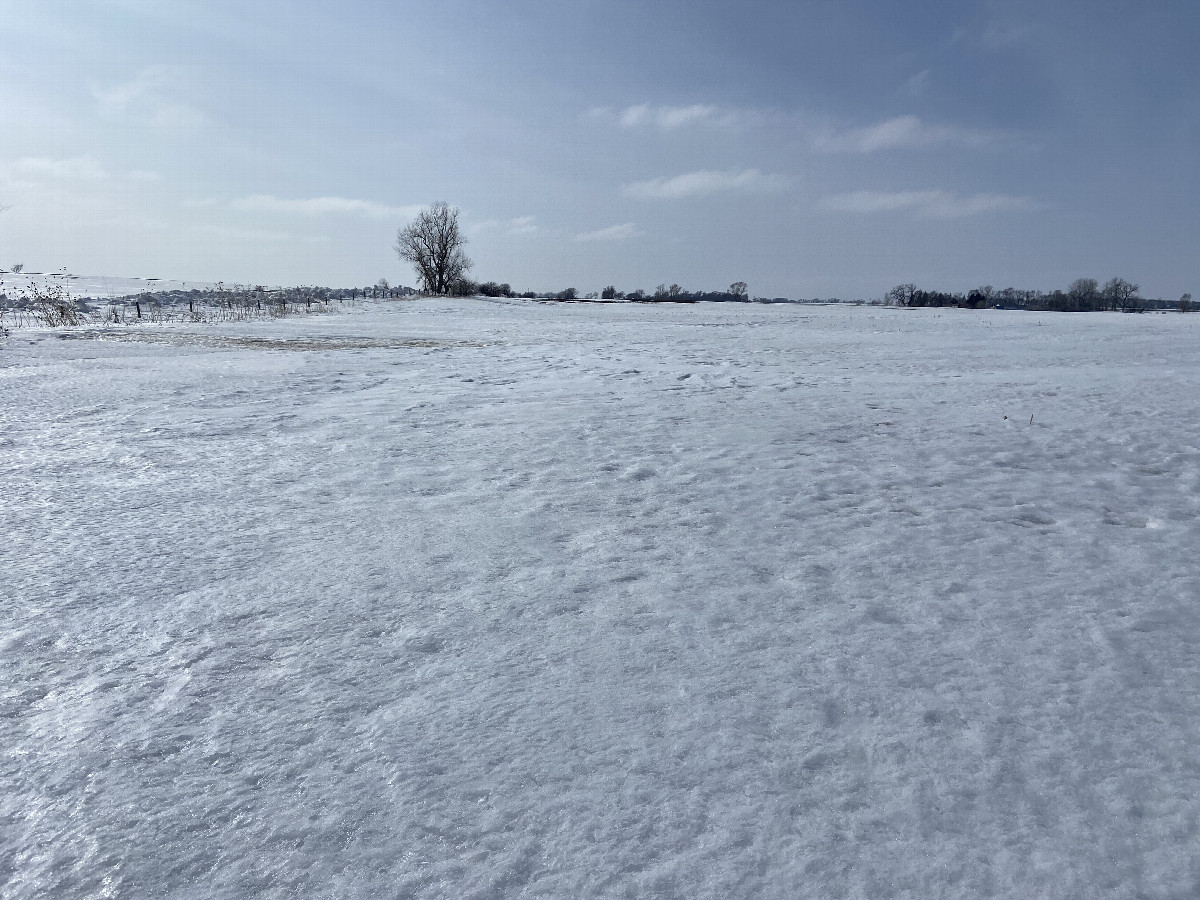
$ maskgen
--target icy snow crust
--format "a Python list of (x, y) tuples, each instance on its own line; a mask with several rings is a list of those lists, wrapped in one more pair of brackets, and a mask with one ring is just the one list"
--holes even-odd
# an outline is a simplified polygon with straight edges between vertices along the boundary
[(377, 304), (345, 314), (234, 326), (79, 332), (16, 331), (0, 348), (0, 897), (39, 897), (836, 897), (1183, 898), (1200, 892), (1200, 317), (738, 306), (546, 305), (464, 300)]

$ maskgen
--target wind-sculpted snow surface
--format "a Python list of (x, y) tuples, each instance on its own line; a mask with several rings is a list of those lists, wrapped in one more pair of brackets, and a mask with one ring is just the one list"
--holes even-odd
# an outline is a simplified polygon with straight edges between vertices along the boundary
[(338, 316), (208, 328), (105, 332), (16, 331), (0, 347), (0, 893), (3, 898), (549, 897), (1189, 898), (1200, 888), (1200, 317), (741, 306), (544, 305), (459, 300), (369, 306)]

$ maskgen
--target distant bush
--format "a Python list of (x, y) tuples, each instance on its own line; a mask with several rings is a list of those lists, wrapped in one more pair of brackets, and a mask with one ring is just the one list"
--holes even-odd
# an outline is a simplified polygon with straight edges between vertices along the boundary
[(82, 310), (77, 302), (72, 300), (64, 287), (58, 284), (53, 284), (46, 286), (34, 284), (27, 287), (17, 303), (29, 310), (40, 324), (53, 327), (80, 325), (86, 320), (86, 306)]

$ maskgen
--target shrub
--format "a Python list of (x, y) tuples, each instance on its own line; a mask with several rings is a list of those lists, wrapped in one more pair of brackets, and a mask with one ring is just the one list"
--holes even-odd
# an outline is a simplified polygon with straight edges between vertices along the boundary
[(84, 320), (83, 313), (60, 284), (45, 286), (35, 284), (28, 287), (23, 296), (24, 304), (30, 308), (36, 320), (47, 326), (73, 326), (81, 324)]

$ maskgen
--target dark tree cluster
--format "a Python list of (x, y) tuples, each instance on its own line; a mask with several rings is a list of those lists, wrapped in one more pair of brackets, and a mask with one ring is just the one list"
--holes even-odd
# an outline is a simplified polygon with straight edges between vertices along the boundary
[(990, 308), (1072, 312), (1107, 311), (1141, 312), (1146, 310), (1176, 308), (1186, 312), (1190, 307), (1190, 293), (1176, 302), (1140, 297), (1139, 286), (1121, 277), (1114, 277), (1103, 285), (1093, 278), (1080, 278), (1071, 283), (1066, 290), (1043, 291), (1008, 288), (997, 291), (989, 285), (964, 293), (954, 293), (924, 290), (911, 283), (897, 285), (887, 292), (884, 301), (890, 305), (912, 307), (951, 307), (977, 309)]
[(707, 302), (749, 302), (748, 289), (745, 282), (734, 282), (726, 291), (690, 291), (677, 284), (659, 284), (652, 294), (640, 289), (629, 292), (619, 291), (612, 285), (605, 287), (600, 294), (600, 299), (609, 300), (626, 300), (634, 302), (661, 302), (684, 303)]
[(954, 293), (924, 290), (911, 283), (894, 286), (887, 294), (885, 300), (890, 305), (912, 307), (951, 307), (976, 309), (996, 307), (993, 290), (989, 287), (973, 290), (968, 293)]
[(535, 299), (546, 295), (535, 292), (517, 292), (507, 283), (498, 283), (493, 281), (477, 282), (465, 277), (460, 277), (453, 282), (448, 295), (461, 297), (482, 296), (500, 298), (518, 298)]
[[(624, 300), (634, 302), (693, 303), (702, 301), (715, 302), (750, 302), (745, 282), (735, 282), (727, 291), (689, 291), (677, 284), (660, 284), (652, 294), (640, 289), (628, 292), (620, 291), (610, 284), (598, 293), (581, 294), (576, 288), (571, 287), (558, 291), (517, 293), (508, 283), (476, 282), (466, 278), (459, 278), (452, 286), (449, 292), (451, 296), (479, 296), (568, 301), (591, 300)], [(789, 302), (784, 298), (768, 299), (754, 298), (758, 302)]]

